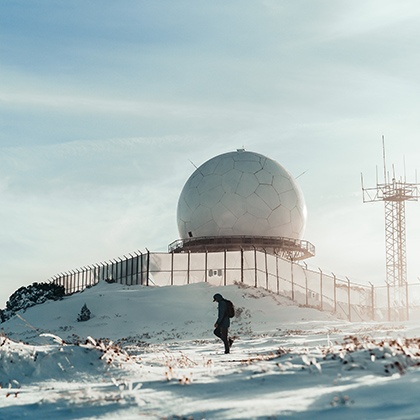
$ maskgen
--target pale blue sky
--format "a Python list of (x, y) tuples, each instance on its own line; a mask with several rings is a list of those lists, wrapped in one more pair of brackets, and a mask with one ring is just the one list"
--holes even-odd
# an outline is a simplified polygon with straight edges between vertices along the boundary
[[(381, 165), (381, 136), (385, 134), (389, 163), (395, 162), (401, 174), (404, 154), (409, 178), (420, 165), (420, 4), (415, 1), (266, 0), (216, 1), (109, 1), (1, 0), (0, 5), (0, 213), (0, 303), (20, 286), (47, 279), (55, 273), (116, 257), (140, 249), (161, 250), (178, 237), (176, 225), (176, 203), (182, 187), (194, 169), (189, 160), (198, 165), (215, 155), (242, 147), (272, 157), (297, 176), (307, 201), (309, 216), (305, 238), (317, 246), (317, 256), (307, 263), (361, 282), (382, 283), (385, 274), (383, 204), (362, 204), (359, 173), (363, 171), (368, 185), (375, 185), (375, 165)], [(415, 283), (420, 275), (420, 203), (409, 203), (407, 208), (409, 277)]]

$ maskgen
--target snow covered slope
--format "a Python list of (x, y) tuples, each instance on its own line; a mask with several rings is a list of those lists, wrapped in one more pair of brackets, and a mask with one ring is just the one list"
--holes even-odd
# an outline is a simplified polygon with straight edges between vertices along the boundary
[[(420, 390), (420, 330), (414, 321), (402, 324), (350, 323), (312, 309), (296, 307), (288, 300), (262, 290), (238, 286), (216, 287), (204, 283), (180, 287), (126, 287), (115, 284), (101, 284), (60, 301), (52, 301), (36, 306), (0, 325), (4, 333), (0, 338), (0, 418), (109, 419), (265, 419), (269, 418), (330, 419), (418, 419), (418, 395)], [(224, 355), (222, 343), (212, 333), (217, 310), (211, 298), (217, 291), (235, 303), (238, 315), (233, 321), (231, 331), (236, 338), (230, 354)], [(92, 319), (77, 323), (77, 317), (84, 303), (92, 311)]]
[[(117, 340), (133, 336), (138, 340), (152, 341), (156, 343), (177, 339), (213, 339), (213, 325), (217, 317), (217, 304), (213, 302), (213, 294), (222, 293), (224, 297), (233, 301), (236, 307), (237, 317), (232, 324), (232, 333), (240, 336), (273, 331), (288, 328), (295, 328), (296, 322), (306, 322), (309, 329), (315, 326), (325, 326), (325, 321), (334, 319), (330, 314), (307, 308), (299, 308), (289, 300), (264, 290), (235, 285), (223, 287), (217, 287), (204, 283), (173, 287), (124, 286), (102, 282), (96, 286), (65, 298), (61, 301), (51, 301), (32, 307), (0, 325), (10, 339), (42, 344), (43, 340), (38, 334), (44, 332), (55, 334), (70, 342), (75, 336), (84, 339), (88, 336)], [(85, 322), (77, 322), (77, 317), (85, 303), (93, 315), (90, 320)]]

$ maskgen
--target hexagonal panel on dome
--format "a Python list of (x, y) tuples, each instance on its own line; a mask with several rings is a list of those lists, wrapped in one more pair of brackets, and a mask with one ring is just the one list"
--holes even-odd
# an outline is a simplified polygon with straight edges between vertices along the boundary
[(260, 154), (239, 150), (214, 157), (199, 167), (191, 176), (186, 183), (179, 198), (178, 209), (178, 224), (181, 237), (186, 239), (190, 234), (194, 237), (207, 236), (239, 235), (246, 236), (280, 236), (298, 238), (302, 237), (306, 219), (306, 208), (301, 191), (289, 173), (278, 163)]
[(215, 157), (206, 162), (206, 165), (201, 167), (200, 172), (203, 176), (205, 176), (213, 174), (220, 161), (217, 157)]
[(257, 196), (261, 198), (268, 206), (272, 211), (280, 205), (280, 198), (277, 193), (273, 186), (264, 184), (260, 184), (257, 188), (255, 192)]
[(237, 217), (228, 209), (220, 202), (213, 207), (211, 211), (214, 219), (216, 222), (219, 228), (233, 228), (234, 225), (237, 219)]
[[(225, 154), (230, 156), (234, 159), (235, 163), (237, 161), (253, 161), (260, 162), (263, 156), (259, 154), (252, 152), (247, 151), (243, 149), (241, 149), (234, 152), (230, 152)], [(221, 155), (219, 156), (223, 156), (225, 155)]]
[(248, 213), (246, 213), (240, 217), (236, 222), (234, 226), (234, 231), (236, 235), (248, 235), (253, 236), (255, 235), (254, 228), (255, 224), (256, 226), (257, 219), (256, 217)]
[(229, 157), (224, 158), (226, 159), (220, 160), (219, 160), (217, 165), (214, 171), (214, 174), (223, 175), (235, 168), (234, 167), (234, 162), (233, 158)]
[(268, 218), (268, 221), (271, 227), (278, 227), (291, 222), (291, 210), (281, 205), (274, 210), (272, 212)]
[(195, 212), (195, 216), (191, 221), (191, 225), (193, 230), (197, 229), (204, 224), (213, 220), (213, 216), (212, 211), (211, 209), (202, 205), (199, 205)]
[(273, 174), (269, 172), (264, 169), (262, 169), (255, 173), (255, 175), (260, 184), (263, 184), (272, 185), (273, 181)]
[(258, 218), (265, 219), (267, 219), (270, 215), (272, 211), (268, 205), (256, 194), (252, 194), (246, 198), (247, 212), (253, 215)]
[(269, 158), (266, 158), (265, 162), (263, 164), (263, 169), (272, 174), (277, 175), (287, 175), (288, 173), (286, 169), (284, 168), (279, 164), (273, 160)]
[(258, 218), (254, 227), (255, 232), (256, 232), (255, 236), (273, 236), (272, 231), (267, 219), (264, 219)]
[(198, 228), (193, 230), (192, 232), (194, 237), (195, 237), (218, 236), (213, 234), (215, 233), (213, 232), (218, 232), (218, 227), (215, 221), (211, 219), (211, 221), (206, 223), (202, 225)]
[(222, 185), (226, 193), (235, 193), (236, 189), (237, 189), (243, 173), (240, 171), (233, 169), (223, 175), (222, 180)]
[(195, 171), (190, 178), (188, 185), (189, 188), (196, 187), (197, 187), (203, 176), (200, 172), (196, 171)]
[(281, 202), (282, 205), (287, 208), (292, 209), (297, 206), (298, 202), (298, 197), (295, 191), (296, 190), (290, 190), (280, 194), (280, 198)]
[(225, 192), (221, 185), (200, 194), (200, 203), (205, 206), (209, 208), (213, 208), (216, 204), (220, 202), (222, 198), (225, 194)]
[(256, 189), (259, 185), (259, 183), (254, 173), (243, 172), (239, 183), (236, 189), (236, 194), (245, 197), (247, 197), (254, 193)]
[(300, 239), (297, 235), (293, 230), (291, 223), (287, 223), (274, 229), (278, 232), (282, 234), (280, 236), (288, 238), (296, 239)]
[(221, 183), (222, 179), (220, 175), (214, 174), (210, 174), (208, 175), (203, 177), (199, 183), (197, 187), (199, 195), (200, 194), (202, 194), (216, 187), (221, 185)]
[(234, 166), (234, 168), (245, 173), (251, 173), (255, 174), (256, 173), (262, 169), (262, 164), (258, 161), (245, 161), (239, 160), (241, 161), (235, 161)]
[(242, 197), (235, 193), (231, 194), (226, 194), (222, 197), (221, 202), (224, 206), (228, 209), (238, 218), (241, 216), (246, 213), (246, 200)]
[(276, 190), (279, 194), (289, 191), (295, 191), (294, 185), (292, 183), (289, 177), (288, 177), (286, 173), (285, 175), (280, 174), (276, 176), (274, 176), (272, 185)]
[(188, 188), (182, 196), (183, 199), (191, 210), (195, 210), (200, 204), (200, 199), (197, 188)]

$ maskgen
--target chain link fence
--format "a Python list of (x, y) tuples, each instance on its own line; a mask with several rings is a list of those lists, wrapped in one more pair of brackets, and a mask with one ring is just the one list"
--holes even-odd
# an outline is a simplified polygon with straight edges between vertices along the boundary
[(420, 313), (420, 284), (406, 285), (404, 296), (410, 296), (410, 301), (396, 302), (391, 299), (390, 287), (357, 284), (346, 278), (339, 278), (333, 274), (325, 273), (321, 269), (315, 270), (310, 268), (304, 263), (293, 262), (276, 255), (256, 250), (192, 253), (136, 252), (132, 255), (59, 274), (51, 279), (54, 283), (64, 286), (67, 295), (81, 291), (96, 284), (100, 281), (114, 282), (126, 285), (161, 286), (176, 286), (202, 282), (206, 282), (221, 286), (239, 283), (255, 287), (260, 287), (289, 298), (297, 304), (306, 307), (310, 307), (334, 313), (340, 317), (352, 321), (386, 321), (405, 320)]

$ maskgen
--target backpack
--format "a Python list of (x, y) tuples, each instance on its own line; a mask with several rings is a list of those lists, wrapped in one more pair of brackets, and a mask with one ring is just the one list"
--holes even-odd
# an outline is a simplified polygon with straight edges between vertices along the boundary
[(235, 309), (233, 304), (230, 300), (224, 299), (224, 300), (226, 303), (226, 314), (229, 318), (233, 318), (235, 315)]

